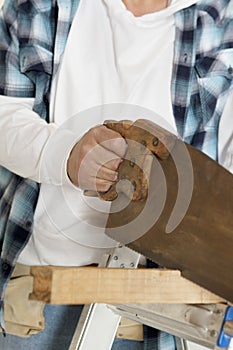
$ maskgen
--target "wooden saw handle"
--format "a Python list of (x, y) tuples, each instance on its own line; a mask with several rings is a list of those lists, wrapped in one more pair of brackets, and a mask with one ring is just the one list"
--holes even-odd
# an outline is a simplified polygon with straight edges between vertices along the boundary
[(107, 127), (121, 134), (126, 140), (129, 139), (137, 142), (141, 144), (148, 149), (161, 160), (165, 159), (169, 156), (170, 152), (174, 145), (177, 138), (176, 136), (159, 126), (151, 121), (143, 119), (139, 119), (134, 122), (126, 120), (118, 121), (120, 122), (112, 121), (105, 121), (104, 124)]
[[(177, 139), (177, 137), (149, 120), (139, 119), (135, 122), (126, 120), (116, 121), (105, 121), (103, 125), (117, 132), (126, 139), (128, 146), (127, 152), (123, 161), (118, 168), (118, 182), (113, 184), (107, 192), (102, 192), (84, 191), (85, 195), (93, 196), (97, 194), (101, 198), (108, 201), (111, 201), (117, 198), (117, 192), (120, 190), (133, 200), (143, 200), (146, 198), (148, 189), (148, 182), (152, 160), (152, 155), (156, 155), (158, 159), (163, 160), (167, 158)], [(117, 184), (121, 181), (121, 186), (116, 189)], [(132, 186), (128, 185), (127, 181), (129, 181)], [(120, 180), (127, 180), (125, 183)]]

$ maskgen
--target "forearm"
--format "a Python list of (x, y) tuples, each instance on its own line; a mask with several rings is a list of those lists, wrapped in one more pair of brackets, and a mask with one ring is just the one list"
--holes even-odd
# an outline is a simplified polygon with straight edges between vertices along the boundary
[(66, 161), (72, 148), (76, 141), (77, 137), (70, 130), (59, 128), (53, 123), (48, 123), (43, 120), (32, 110), (34, 99), (30, 98), (16, 98), (0, 96), (0, 164), (15, 173), (23, 177), (32, 179), (38, 182), (60, 185), (67, 182), (66, 167)]

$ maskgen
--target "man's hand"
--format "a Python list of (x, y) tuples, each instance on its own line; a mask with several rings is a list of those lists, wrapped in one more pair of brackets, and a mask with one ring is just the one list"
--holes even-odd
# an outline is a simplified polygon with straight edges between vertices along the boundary
[(103, 192), (107, 191), (110, 187), (117, 179), (117, 170), (126, 152), (127, 146), (125, 139), (118, 133), (102, 125), (90, 129), (74, 146), (70, 154), (67, 164), (67, 172), (72, 183), (82, 189)]

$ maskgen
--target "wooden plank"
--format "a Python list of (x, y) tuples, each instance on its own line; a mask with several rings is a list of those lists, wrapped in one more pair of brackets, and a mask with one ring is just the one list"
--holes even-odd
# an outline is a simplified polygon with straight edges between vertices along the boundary
[(77, 304), (104, 303), (114, 304), (123, 303), (216, 303), (224, 300), (182, 277), (179, 271), (175, 270), (153, 269), (137, 268), (139, 269), (122, 269), (110, 268), (88, 267), (62, 267), (38, 266), (36, 267), (31, 267), (31, 273), (34, 277), (34, 287), (29, 299), (36, 300), (42, 300), (47, 303), (56, 304)]

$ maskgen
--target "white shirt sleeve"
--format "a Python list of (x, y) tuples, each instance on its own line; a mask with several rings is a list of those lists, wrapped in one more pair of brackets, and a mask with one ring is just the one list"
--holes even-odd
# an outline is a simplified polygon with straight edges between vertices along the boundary
[(218, 146), (219, 154), (219, 163), (231, 172), (233, 173), (233, 91), (229, 96), (226, 104), (220, 121), (219, 130), (219, 142)]
[(57, 185), (70, 184), (66, 169), (66, 165), (69, 154), (72, 148), (77, 141), (77, 136), (68, 129), (60, 128), (54, 123), (48, 123), (42, 119), (32, 110), (34, 98), (19, 98), (0, 96), (0, 164), (11, 171), (23, 177), (32, 179), (38, 182)]
[[(67, 175), (66, 168), (67, 159), (72, 148), (79, 137), (70, 130), (59, 127), (54, 123), (48, 123), (40, 118), (36, 113), (32, 111), (34, 100), (33, 98), (19, 98), (0, 96), (0, 164), (15, 173), (23, 177), (32, 179), (38, 182), (57, 185), (70, 184), (70, 181)], [(233, 173), (233, 91), (228, 99), (219, 127), (219, 163)]]

